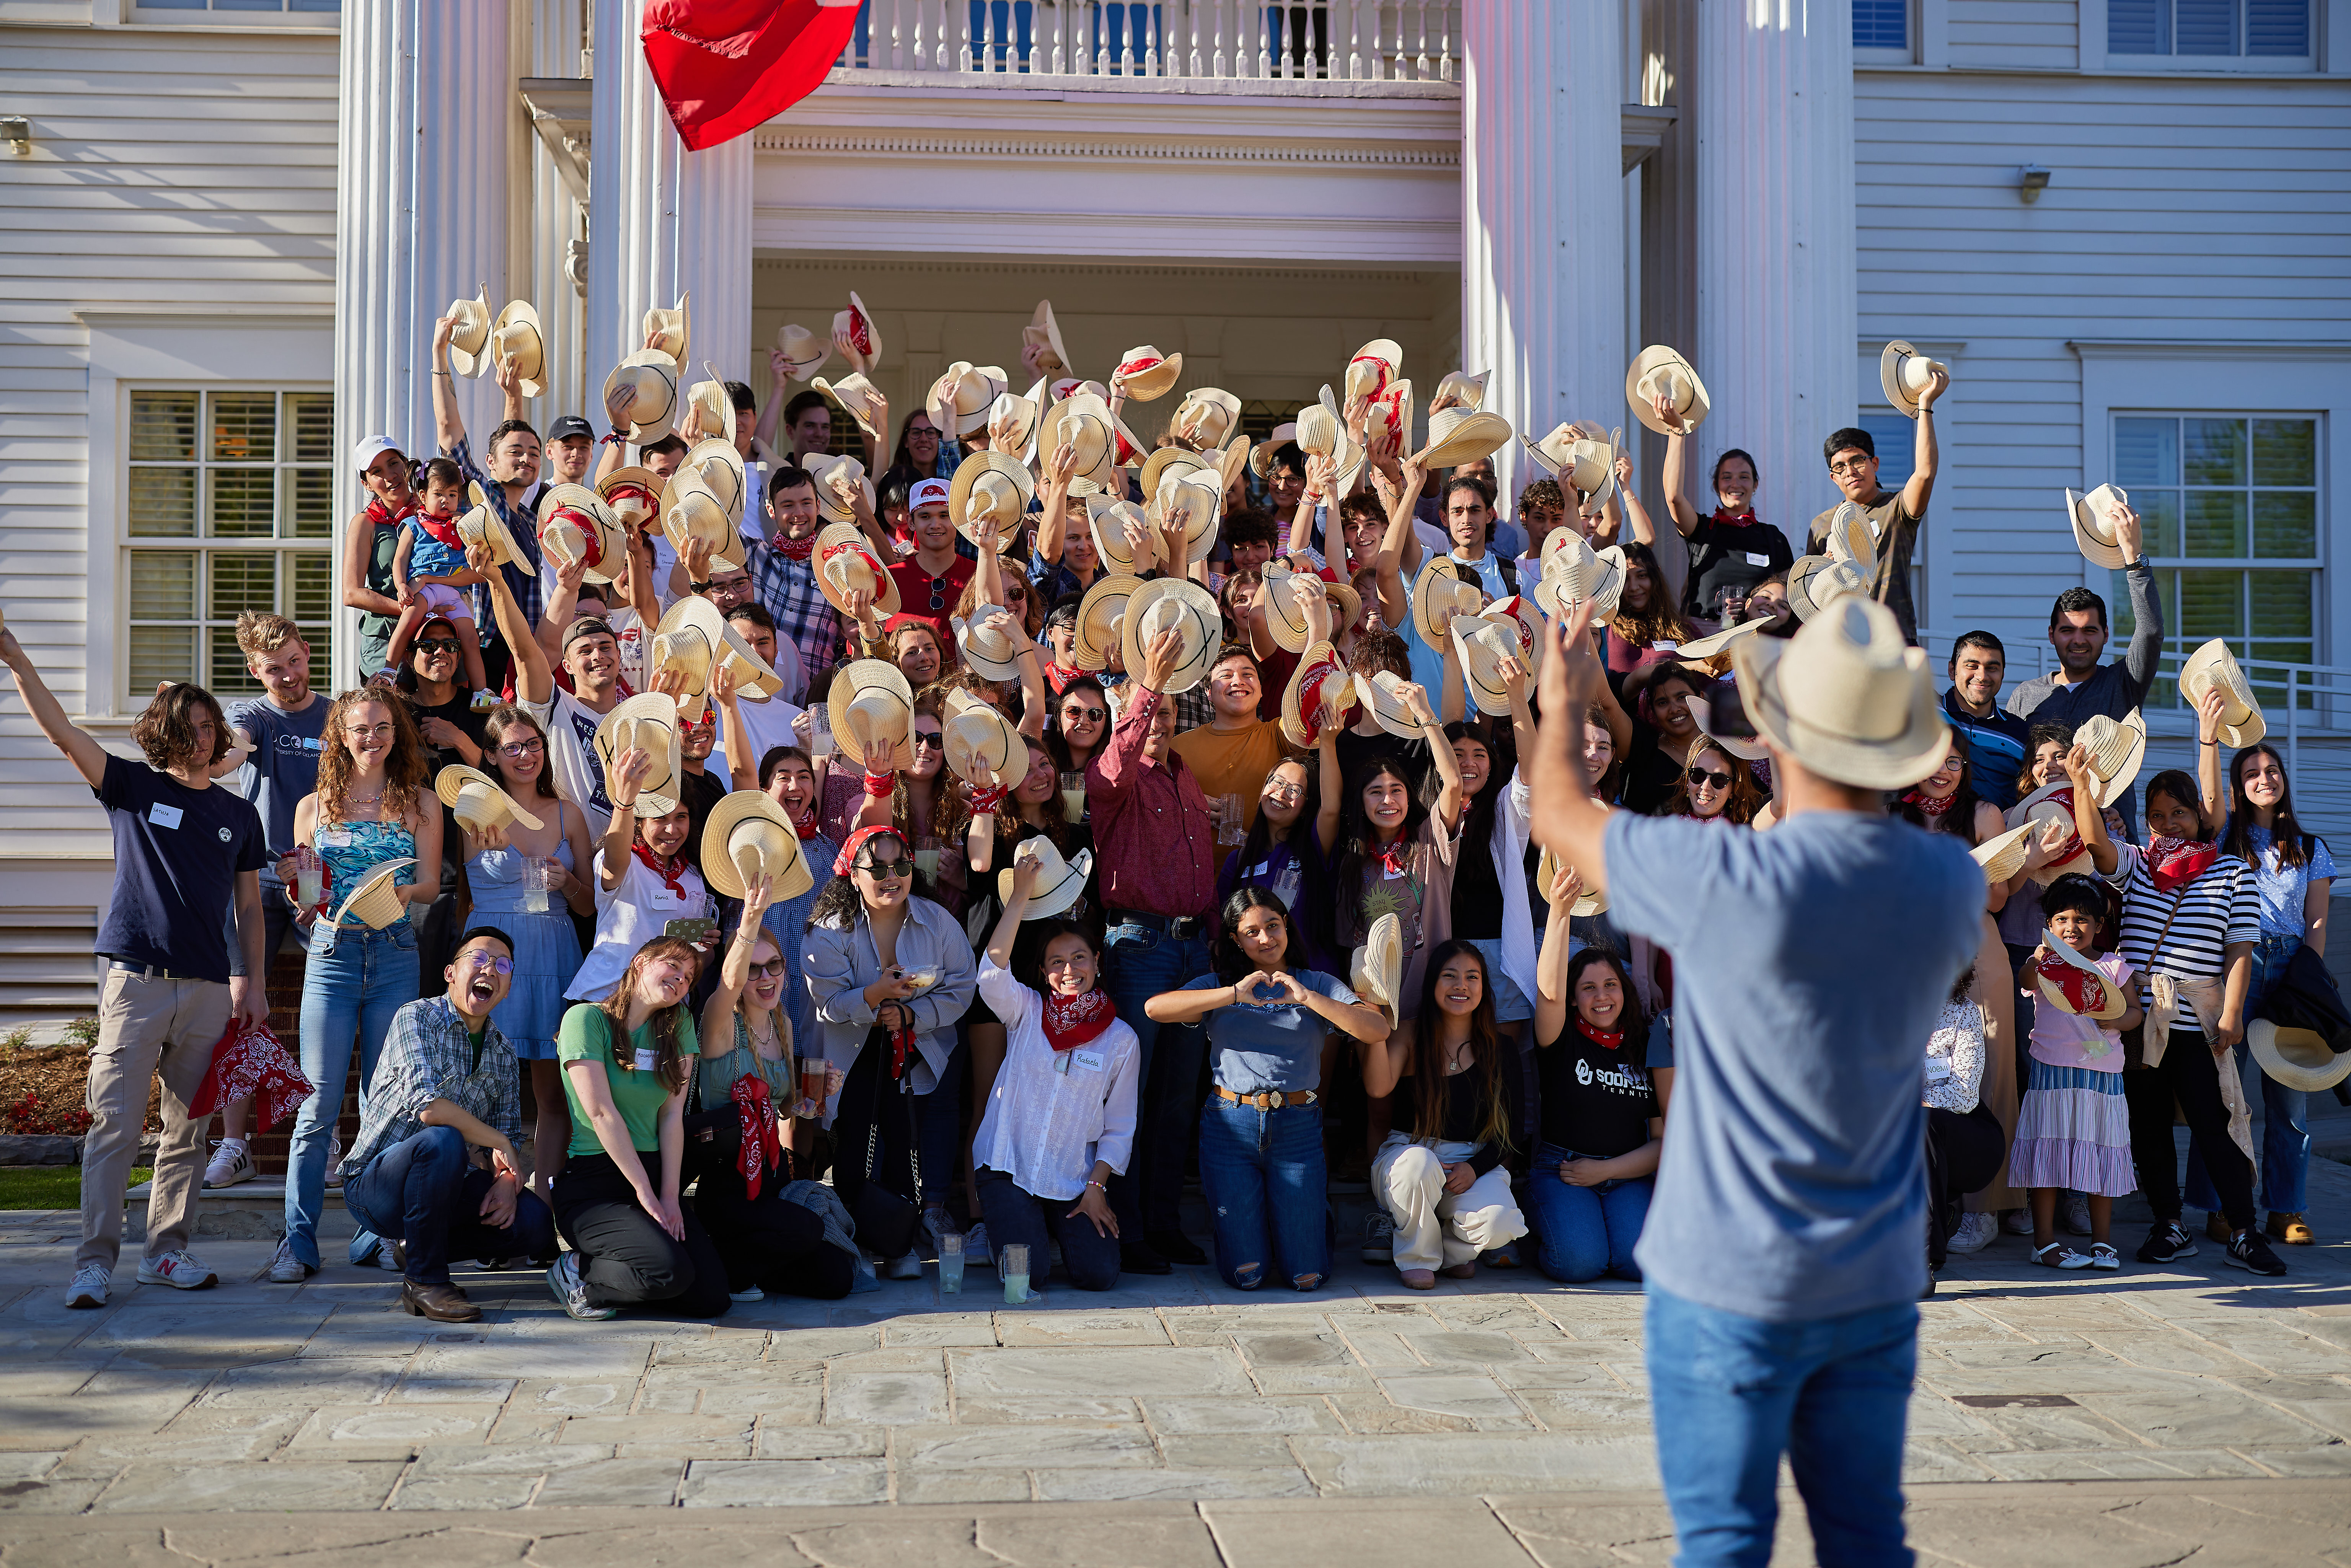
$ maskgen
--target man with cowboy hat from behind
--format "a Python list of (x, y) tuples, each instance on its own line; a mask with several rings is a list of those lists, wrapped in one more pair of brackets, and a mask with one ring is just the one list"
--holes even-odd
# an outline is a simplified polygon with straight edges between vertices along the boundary
[[(1541, 734), (1533, 764), (1534, 837), (1605, 896), (1617, 926), (1668, 950), (1708, 955), (1677, 980), (1674, 1123), (1636, 1257), (1646, 1282), (1646, 1359), (1661, 1478), (1686, 1560), (1760, 1561), (1771, 1551), (1780, 1455), (1788, 1454), (1817, 1540), (1834, 1561), (1904, 1562), (1901, 1475), (1924, 1269), (1923, 1051), (1944, 999), (1982, 946), (1986, 881), (1961, 841), (1887, 817), (1886, 797), (1934, 773), (1950, 745), (1926, 661), (1886, 607), (1855, 594), (1828, 606), (1789, 641), (1750, 636), (1735, 644), (1736, 685), (1746, 715), (1710, 715), (1709, 732), (1737, 734), (1750, 723), (1770, 753), (1785, 814), (1769, 833), (1610, 810), (1593, 797), (1573, 740), (1605, 677), (1589, 640), (1590, 603), (1552, 625), (1541, 676)], [(1710, 920), (1740, 909), (1741, 942), (1708, 942)]]

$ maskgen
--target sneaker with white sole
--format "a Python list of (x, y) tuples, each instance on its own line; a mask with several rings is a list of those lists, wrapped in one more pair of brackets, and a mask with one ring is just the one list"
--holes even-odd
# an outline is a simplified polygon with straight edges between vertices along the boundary
[(1997, 1238), (2001, 1228), (1997, 1220), (1991, 1214), (1972, 1212), (1965, 1215), (1948, 1240), (1948, 1250), (1953, 1253), (1972, 1253), (1982, 1249)]
[(730, 1291), (729, 1298), (732, 1302), (758, 1302), (766, 1300), (766, 1293), (762, 1289), (755, 1284), (739, 1291)]
[(202, 1185), (206, 1189), (229, 1186), (253, 1179), (257, 1172), (247, 1145), (242, 1141), (220, 1140), (214, 1145), (214, 1152), (205, 1168)]
[(1393, 1249), (1394, 1221), (1384, 1207), (1374, 1207), (1366, 1217), (1360, 1253), (1361, 1260), (1367, 1262), (1393, 1262)]
[(910, 1250), (901, 1257), (886, 1261), (881, 1270), (882, 1277), (890, 1280), (914, 1280), (922, 1277), (923, 1266), (919, 1251)]
[(381, 1242), (372, 1260), (374, 1266), (385, 1271), (404, 1276), (405, 1263), (404, 1243), (394, 1240)]
[(217, 1274), (204, 1267), (184, 1248), (157, 1257), (142, 1258), (136, 1270), (136, 1279), (142, 1283), (167, 1285), (179, 1290), (193, 1291), (213, 1288), (217, 1282)]
[(2093, 1230), (2086, 1195), (2077, 1191), (2069, 1191), (2064, 1194), (2062, 1205), (2063, 1228), (2070, 1234), (2075, 1236), (2089, 1236)]
[(2260, 1231), (2250, 1228), (2234, 1235), (2221, 1257), (2224, 1263), (2264, 1276), (2283, 1276), (2288, 1271), (2285, 1263), (2278, 1258)]
[(2179, 1223), (2158, 1221), (2151, 1228), (2147, 1238), (2135, 1254), (2139, 1261), (2151, 1263), (2164, 1263), (2197, 1255), (2197, 1246)]
[(995, 1260), (984, 1220), (978, 1220), (965, 1233), (964, 1254), (967, 1267), (994, 1269)]
[(922, 1223), (923, 1230), (929, 1239), (931, 1255), (935, 1257), (944, 1251), (944, 1239), (947, 1235), (957, 1234), (952, 1216), (943, 1207), (932, 1206), (924, 1210)]
[(2021, 1208), (2005, 1211), (2001, 1219), (2001, 1228), (2010, 1235), (2026, 1237), (2033, 1235), (2033, 1224), (2029, 1211)]
[(324, 1182), (325, 1186), (329, 1189), (339, 1189), (342, 1185), (342, 1176), (340, 1167), (343, 1162), (343, 1151), (339, 1136), (332, 1136), (329, 1141)]
[(102, 1265), (85, 1265), (77, 1270), (67, 1293), (66, 1305), (70, 1309), (93, 1309), (104, 1307), (108, 1302), (110, 1288), (110, 1270)]
[(269, 1283), (300, 1284), (317, 1270), (296, 1257), (289, 1241), (281, 1241), (265, 1275)]
[(553, 1297), (573, 1319), (582, 1321), (603, 1321), (616, 1316), (616, 1309), (592, 1307), (588, 1301), (584, 1284), (579, 1277), (576, 1253), (567, 1251), (547, 1270), (546, 1279)]

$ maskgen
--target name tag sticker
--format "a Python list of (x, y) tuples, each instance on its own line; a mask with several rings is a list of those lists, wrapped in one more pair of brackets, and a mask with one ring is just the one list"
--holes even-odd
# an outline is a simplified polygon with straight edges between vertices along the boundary
[(636, 1071), (653, 1071), (658, 1068), (658, 1051), (653, 1049), (636, 1048), (633, 1051), (633, 1065)]
[(1651, 647), (1656, 651), (1667, 653), (1678, 652), (1678, 642), (1667, 640), (1658, 640), (1652, 643)]
[(1077, 1049), (1069, 1052), (1069, 1058), (1075, 1066), (1092, 1071), (1102, 1071), (1106, 1065), (1105, 1059), (1098, 1052)]
[(153, 826), (163, 829), (175, 829), (181, 825), (183, 816), (183, 809), (158, 802), (151, 806), (150, 820)]
[(1750, 565), (1761, 568), (1767, 568), (1771, 565), (1770, 558), (1767, 554), (1751, 551), (1743, 552), (1746, 559)]
[(1926, 1078), (1928, 1082), (1940, 1082), (1952, 1078), (1952, 1068), (1945, 1059), (1930, 1057), (1926, 1061)]
[(300, 743), (303, 750), (312, 752), (318, 752), (322, 750), (322, 743), (320, 739), (313, 737), (303, 737)]

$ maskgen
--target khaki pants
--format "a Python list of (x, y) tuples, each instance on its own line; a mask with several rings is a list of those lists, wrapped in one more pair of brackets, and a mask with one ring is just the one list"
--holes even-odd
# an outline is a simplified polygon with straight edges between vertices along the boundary
[(76, 1259), (76, 1270), (94, 1264), (112, 1270), (120, 1256), (126, 1184), (140, 1142), (150, 1082), (161, 1077), (162, 1131), (149, 1201), (145, 1254), (153, 1259), (183, 1248), (193, 1228), (204, 1161), (204, 1127), (187, 1113), (231, 1016), (229, 988), (224, 983), (146, 977), (120, 968), (109, 968), (102, 989), (99, 1037), (89, 1065), (86, 1104), (93, 1121), (84, 1139), (81, 1191), (82, 1241)]
[(1395, 1224), (1393, 1260), (1397, 1270), (1435, 1269), (1474, 1261), (1480, 1253), (1528, 1234), (1526, 1220), (1513, 1202), (1509, 1170), (1499, 1165), (1480, 1176), (1465, 1192), (1456, 1195), (1445, 1192), (1444, 1161), (1466, 1159), (1473, 1145), (1441, 1143), (1433, 1150), (1393, 1132), (1376, 1155), (1371, 1172), (1373, 1190), (1384, 1203)]

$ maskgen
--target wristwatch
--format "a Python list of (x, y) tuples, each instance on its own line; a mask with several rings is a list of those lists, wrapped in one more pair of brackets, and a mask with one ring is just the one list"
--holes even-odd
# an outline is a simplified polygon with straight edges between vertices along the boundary
[(689, 580), (689, 588), (692, 592), (698, 594), (705, 594), (710, 591), (712, 584), (709, 580), (698, 581)]

